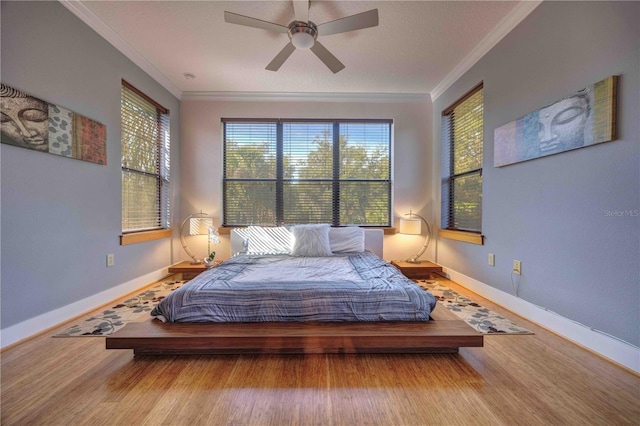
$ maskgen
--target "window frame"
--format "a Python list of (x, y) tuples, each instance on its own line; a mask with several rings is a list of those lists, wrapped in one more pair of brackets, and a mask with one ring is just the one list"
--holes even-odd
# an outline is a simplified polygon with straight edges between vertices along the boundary
[[(171, 224), (171, 207), (170, 196), (171, 192), (170, 165), (170, 117), (169, 110), (123, 79), (121, 83), (121, 104), (126, 97), (137, 97), (137, 101), (149, 107), (155, 108), (156, 112), (155, 122), (157, 135), (155, 143), (157, 149), (155, 157), (155, 168), (154, 172), (139, 170), (124, 164), (124, 151), (121, 155), (121, 175), (124, 180), (125, 173), (155, 178), (157, 192), (156, 201), (157, 209), (155, 213), (155, 219), (157, 226), (125, 228), (125, 203), (124, 184), (122, 179), (122, 218), (121, 222), (122, 232), (119, 244), (124, 245), (171, 237), (172, 233)], [(125, 131), (123, 123), (121, 130), (121, 145), (124, 141)], [(121, 122), (125, 118), (121, 106)]]
[[(332, 187), (331, 221), (323, 221), (323, 223), (329, 223), (333, 226), (391, 227), (393, 222), (392, 212), (393, 204), (392, 164), (393, 160), (393, 119), (327, 119), (313, 118), (309, 119), (301, 118), (286, 119), (260, 118), (221, 118), (222, 128), (223, 164), (222, 189), (223, 206), (222, 213), (222, 226), (232, 228), (252, 225), (275, 226), (292, 225), (297, 223), (286, 223), (284, 210), (285, 200), (284, 189), (289, 182), (311, 182), (315, 183), (324, 182)], [(275, 178), (240, 179), (227, 177), (227, 123), (272, 123), (276, 125), (276, 173)], [(350, 123), (376, 123), (385, 124), (389, 127), (387, 137), (389, 162), (386, 179), (340, 179), (340, 125)], [(293, 179), (284, 177), (284, 126), (298, 123), (325, 123), (332, 127), (332, 151), (333, 157), (332, 174), (331, 178), (315, 179)], [(275, 210), (276, 222), (267, 224), (233, 223), (228, 219), (227, 182), (242, 181), (254, 181), (274, 182), (276, 186), (275, 195)], [(384, 224), (362, 224), (342, 223), (340, 219), (340, 184), (346, 182), (382, 182), (387, 186), (386, 190), (388, 201), (385, 211), (388, 221)]]
[[(479, 130), (482, 137), (479, 149), (484, 158), (484, 91), (483, 82), (481, 82), (452, 104), (442, 111), (442, 119), (441, 136), (443, 169), (441, 187), (442, 208), (441, 213), (441, 226), (439, 232), (439, 237), (481, 245), (485, 242), (482, 233), (482, 213), (483, 157), (480, 162), (480, 167), (459, 172), (455, 170), (457, 144), (451, 118), (456, 109), (461, 106), (473, 96), (482, 90), (482, 122)], [(479, 217), (478, 229), (468, 229), (452, 226), (456, 221), (455, 209), (453, 207), (456, 199), (455, 186), (456, 180), (475, 175), (479, 176), (480, 189), (478, 206), (480, 210)], [(445, 168), (445, 161), (449, 163)], [(445, 173), (446, 169), (450, 173)]]

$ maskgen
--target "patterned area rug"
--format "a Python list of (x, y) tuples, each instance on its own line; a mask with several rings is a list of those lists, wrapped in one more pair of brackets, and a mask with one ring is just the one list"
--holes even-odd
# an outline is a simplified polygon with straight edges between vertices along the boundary
[[(149, 318), (149, 313), (157, 303), (172, 291), (183, 285), (187, 281), (175, 281), (169, 280), (160, 283), (135, 296), (118, 303), (108, 309), (85, 318), (78, 323), (53, 337), (103, 336), (111, 334), (120, 329), (129, 322), (144, 321)], [(432, 293), (441, 304), (454, 313), (476, 330), (486, 334), (534, 334), (509, 320), (461, 295), (436, 281), (428, 280), (417, 280), (418, 284)]]
[(509, 320), (465, 297), (436, 281), (430, 280), (416, 280), (419, 285), (433, 294), (440, 303), (459, 317), (472, 327), (478, 331), (485, 334), (535, 334), (530, 331), (517, 325)]
[(149, 318), (149, 313), (157, 303), (172, 291), (180, 287), (186, 281), (175, 281), (169, 280), (160, 283), (135, 296), (118, 303), (112, 307), (99, 313), (89, 316), (78, 323), (58, 334), (53, 337), (102, 336), (109, 335), (121, 328), (129, 322), (143, 321)]

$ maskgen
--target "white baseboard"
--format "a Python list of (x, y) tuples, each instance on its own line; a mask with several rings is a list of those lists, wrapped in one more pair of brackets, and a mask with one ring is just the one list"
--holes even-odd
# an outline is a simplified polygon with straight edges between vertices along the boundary
[(445, 271), (451, 280), (505, 308), (571, 341), (589, 349), (610, 360), (636, 372), (640, 374), (640, 348), (631, 344), (606, 335), (577, 322), (561, 316), (560, 315), (490, 286), (451, 269), (444, 267)]
[(167, 269), (163, 268), (86, 298), (54, 310), (29, 319), (4, 329), (0, 330), (0, 348), (4, 348), (15, 343), (33, 336), (64, 322), (74, 317), (81, 315), (99, 307), (112, 300), (115, 300), (163, 278), (167, 275)]

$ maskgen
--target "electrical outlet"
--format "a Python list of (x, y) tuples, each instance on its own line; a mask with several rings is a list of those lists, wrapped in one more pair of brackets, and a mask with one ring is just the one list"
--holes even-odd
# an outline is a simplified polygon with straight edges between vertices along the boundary
[(522, 262), (518, 260), (514, 260), (513, 263), (513, 273), (515, 273), (517, 275), (521, 275), (522, 271)]
[(107, 254), (106, 259), (106, 266), (109, 267), (114, 266), (115, 261), (114, 258), (114, 254)]
[(491, 266), (495, 266), (495, 254), (491, 253), (489, 253), (488, 256), (488, 265)]

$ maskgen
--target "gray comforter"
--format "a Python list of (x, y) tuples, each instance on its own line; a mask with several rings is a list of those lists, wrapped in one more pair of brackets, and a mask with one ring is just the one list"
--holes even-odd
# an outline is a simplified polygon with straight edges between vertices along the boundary
[(151, 315), (167, 322), (259, 322), (282, 321), (427, 321), (436, 301), (432, 295), (401, 274), (396, 268), (369, 252), (338, 255), (327, 258), (297, 258), (287, 255), (238, 255), (203, 273), (170, 294), (152, 310)]

